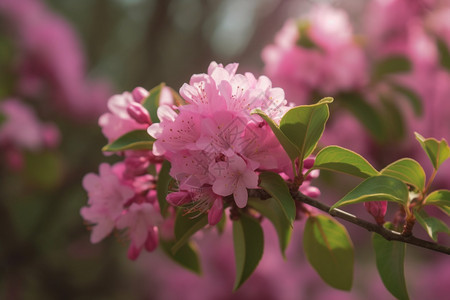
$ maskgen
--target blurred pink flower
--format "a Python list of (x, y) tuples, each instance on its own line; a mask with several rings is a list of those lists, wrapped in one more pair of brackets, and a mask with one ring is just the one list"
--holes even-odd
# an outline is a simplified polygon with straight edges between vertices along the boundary
[(0, 102), (0, 113), (7, 119), (2, 123), (0, 125), (0, 144), (10, 145), (18, 149), (22, 149), (34, 151), (38, 151), (45, 147), (50, 148), (56, 147), (59, 143), (59, 132), (55, 125), (50, 123), (43, 123), (38, 120), (33, 110), (27, 105), (16, 99), (8, 99)]
[(19, 77), (18, 94), (35, 97), (44, 93), (49, 94), (57, 107), (67, 114), (82, 120), (96, 118), (106, 109), (106, 101), (110, 93), (110, 86), (106, 81), (92, 80), (86, 80), (86, 64), (81, 45), (76, 34), (68, 22), (46, 8), (40, 0), (2, 0), (0, 4), (0, 16), (3, 16), (10, 28), (10, 32), (17, 46), (17, 70)]
[[(322, 95), (333, 95), (339, 92), (361, 89), (368, 80), (366, 59), (361, 46), (355, 42), (351, 25), (345, 12), (325, 5), (319, 5), (314, 7), (304, 20), (300, 22), (288, 20), (275, 38), (275, 44), (269, 45), (263, 49), (262, 58), (265, 64), (265, 72), (273, 81), (277, 85), (281, 86), (286, 92), (288, 100), (298, 104), (307, 104), (311, 101), (311, 97), (314, 92), (318, 92)], [(309, 48), (297, 44), (301, 38), (310, 40), (314, 45)]]

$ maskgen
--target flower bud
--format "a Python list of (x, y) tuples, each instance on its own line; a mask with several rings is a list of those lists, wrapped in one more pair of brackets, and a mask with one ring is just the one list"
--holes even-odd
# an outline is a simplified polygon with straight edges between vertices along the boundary
[(213, 226), (215, 225), (221, 220), (223, 212), (223, 204), (222, 197), (217, 197), (214, 202), (208, 213), (208, 221), (209, 225)]
[(131, 118), (133, 118), (137, 123), (144, 124), (151, 124), (151, 122), (150, 117), (148, 112), (140, 103), (136, 102), (133, 102), (129, 104), (127, 108), (127, 112)]
[(158, 230), (156, 226), (149, 230), (147, 238), (144, 245), (147, 251), (150, 252), (154, 251), (158, 245), (158, 238), (157, 236)]
[(374, 217), (377, 223), (377, 224), (382, 225), (385, 223), (384, 218), (385, 215), (387, 210), (387, 201), (373, 201), (371, 202), (365, 202), (364, 205), (369, 213)]
[(141, 103), (144, 98), (148, 97), (149, 93), (147, 90), (141, 87), (135, 87), (132, 92), (133, 100), (137, 102)]
[(185, 191), (181, 191), (177, 192), (173, 192), (167, 195), (166, 199), (170, 204), (174, 206), (178, 206), (183, 205), (192, 201), (192, 198), (190, 193)]

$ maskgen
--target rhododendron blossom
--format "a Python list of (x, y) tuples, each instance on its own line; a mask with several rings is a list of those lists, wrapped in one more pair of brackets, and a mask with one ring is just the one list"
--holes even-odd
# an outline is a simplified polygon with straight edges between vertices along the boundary
[[(202, 209), (206, 211), (213, 206), (218, 196), (226, 197), (232, 195), (238, 207), (245, 207), (247, 203), (247, 189), (257, 188), (258, 171), (265, 170), (284, 172), (290, 168), (290, 160), (273, 134), (270, 128), (259, 116), (251, 114), (252, 110), (258, 108), (276, 121), (290, 108), (284, 98), (284, 92), (279, 88), (273, 88), (270, 80), (265, 75), (257, 79), (251, 73), (236, 74), (237, 64), (223, 66), (213, 62), (208, 69), (208, 74), (193, 75), (189, 83), (182, 86), (179, 92), (189, 104), (178, 107), (176, 111), (166, 105), (158, 108), (158, 116), (161, 122), (152, 124), (148, 129), (149, 134), (157, 139), (152, 149), (155, 155), (162, 155), (172, 163), (171, 176), (179, 181), (180, 192), (196, 193), (195, 189), (210, 188), (216, 196), (207, 197), (209, 201), (203, 201)], [(177, 197), (168, 195), (177, 203), (185, 203), (187, 198), (183, 196)], [(214, 207), (221, 207), (218, 203)]]

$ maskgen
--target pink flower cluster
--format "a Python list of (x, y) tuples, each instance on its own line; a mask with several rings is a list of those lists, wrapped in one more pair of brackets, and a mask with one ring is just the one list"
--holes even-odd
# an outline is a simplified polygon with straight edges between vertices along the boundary
[(152, 124), (148, 129), (149, 134), (157, 139), (153, 147), (153, 154), (162, 155), (173, 165), (169, 174), (179, 182), (179, 191), (169, 194), (167, 200), (174, 205), (190, 205), (189, 212), (209, 212), (209, 224), (216, 224), (222, 216), (224, 197), (233, 196), (236, 205), (241, 208), (246, 206), (248, 197), (247, 189), (258, 188), (258, 171), (266, 170), (289, 173), (290, 160), (267, 124), (260, 116), (251, 114), (252, 110), (258, 108), (276, 121), (289, 109), (282, 89), (272, 87), (271, 81), (263, 75), (257, 79), (250, 73), (236, 74), (238, 64), (221, 65), (214, 62), (209, 65), (207, 74), (193, 75), (189, 83), (181, 87), (180, 94), (189, 104), (174, 109), (168, 106), (163, 106), (158, 109), (158, 116), (161, 122)]
[[(265, 121), (260, 116), (250, 114), (255, 109), (260, 109), (277, 123), (289, 108), (282, 89), (273, 87), (271, 82), (265, 75), (256, 79), (252, 73), (236, 74), (237, 64), (222, 65), (212, 62), (208, 69), (208, 73), (193, 75), (189, 83), (182, 86), (179, 93), (189, 103), (175, 109), (169, 106), (163, 106), (158, 109), (158, 116), (161, 122), (152, 124), (148, 129), (149, 134), (157, 139), (153, 147), (153, 154), (162, 155), (173, 164), (169, 174), (179, 182), (179, 191), (168, 194), (167, 201), (174, 206), (185, 206), (188, 213), (199, 213), (208, 212), (209, 225), (215, 225), (223, 215), (224, 197), (232, 196), (237, 206), (241, 208), (247, 205), (248, 189), (258, 188), (258, 172), (265, 170), (285, 174), (288, 179), (293, 177), (289, 158)], [(314, 187), (309, 187), (310, 192), (318, 194)], [(309, 190), (305, 183), (304, 190)]]
[[(279, 173), (287, 180), (293, 180), (292, 163), (267, 123), (258, 114), (252, 114), (253, 109), (260, 109), (277, 123), (289, 108), (282, 89), (273, 87), (271, 82), (265, 75), (257, 78), (251, 73), (236, 74), (238, 64), (221, 65), (212, 61), (206, 74), (193, 75), (189, 83), (182, 86), (179, 92), (188, 104), (180, 106), (174, 106), (173, 91), (164, 85), (159, 91), (158, 123), (153, 123), (146, 104), (154, 98), (145, 89), (138, 87), (134, 91), (112, 96), (108, 102), (109, 111), (100, 117), (99, 124), (110, 143), (131, 131), (147, 129), (148, 133), (155, 138), (152, 150), (128, 150), (117, 153), (125, 159), (114, 165), (101, 164), (99, 175), (91, 173), (85, 176), (83, 184), (89, 195), (88, 206), (81, 208), (81, 215), (94, 228), (90, 239), (95, 244), (115, 230), (127, 229), (125, 237), (131, 241), (128, 254), (129, 259), (136, 259), (142, 250), (152, 251), (158, 245), (158, 234), (169, 240), (173, 237), (174, 209), (169, 207), (168, 214), (163, 220), (157, 199), (156, 188), (161, 161), (166, 160), (171, 163), (170, 175), (178, 183), (178, 190), (168, 194), (166, 201), (173, 206), (183, 206), (185, 213), (196, 215), (207, 213), (210, 226), (217, 224), (223, 216), (224, 207), (234, 201), (238, 208), (246, 207), (248, 199), (248, 189), (258, 188), (258, 179), (260, 171), (271, 171)], [(312, 197), (319, 197), (320, 191), (309, 183), (318, 176), (318, 171), (312, 171), (299, 190)], [(304, 165), (304, 173), (313, 166), (314, 158), (307, 158)], [(153, 164), (156, 171), (149, 173)]]
[[(119, 230), (126, 229), (125, 239), (130, 240), (130, 245), (128, 251), (128, 257), (133, 260), (137, 258), (143, 249), (151, 252), (158, 246), (158, 229), (163, 223), (157, 199), (156, 191), (157, 177), (148, 173), (149, 165), (155, 165), (155, 171), (159, 171), (162, 158), (153, 155), (151, 151), (145, 150), (128, 150), (118, 154), (124, 157), (123, 161), (117, 163), (112, 166), (105, 164), (100, 164), (99, 175), (91, 173), (86, 175), (83, 180), (83, 185), (89, 196), (88, 206), (81, 208), (81, 215), (88, 223), (93, 225), (92, 229), (91, 242), (95, 244), (110, 234), (114, 229)], [(103, 132), (110, 142), (130, 131), (140, 129), (146, 129), (151, 123), (148, 111), (140, 103), (150, 94), (145, 89), (138, 87), (130, 93), (126, 92), (120, 95), (113, 95), (108, 102), (108, 106), (111, 112), (106, 113), (100, 117), (99, 123), (102, 127)], [(170, 92), (163, 88), (161, 99), (162, 103), (171, 104), (172, 100)]]
[[(262, 53), (262, 58), (265, 64), (265, 72), (274, 82), (285, 90), (288, 98), (297, 104), (305, 104), (311, 101), (313, 93), (318, 93), (322, 95), (335, 95), (339, 92), (348, 91), (361, 88), (368, 82), (366, 59), (362, 47), (355, 40), (350, 22), (344, 11), (323, 5), (318, 5), (313, 8), (303, 22), (288, 20), (275, 38), (275, 44), (266, 46)], [(302, 39), (306, 39), (312, 44), (307, 47), (298, 44)]]
[(54, 148), (59, 144), (60, 136), (57, 127), (51, 123), (42, 123), (37, 117), (31, 108), (17, 99), (7, 99), (0, 102), (0, 114), (4, 119), (0, 124), (0, 148), (5, 153), (7, 161), (11, 168), (17, 170), (23, 167), (22, 151), (39, 151), (45, 148)]

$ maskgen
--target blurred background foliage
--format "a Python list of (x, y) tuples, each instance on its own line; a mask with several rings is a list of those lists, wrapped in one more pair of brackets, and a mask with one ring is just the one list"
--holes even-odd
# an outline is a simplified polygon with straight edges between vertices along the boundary
[[(167, 299), (176, 294), (168, 292), (181, 286), (180, 295), (193, 295), (200, 299), (208, 299), (204, 291), (210, 289), (225, 291), (221, 299), (281, 299), (290, 293), (292, 299), (384, 299), (388, 296), (375, 272), (369, 234), (349, 228), (356, 245), (357, 269), (353, 294), (335, 291), (325, 285), (299, 255), (301, 233), (294, 240), (287, 264), (278, 259), (279, 266), (271, 266), (270, 262), (236, 294), (231, 294), (232, 281), (228, 280), (227, 273), (221, 276), (213, 275), (227, 268), (211, 258), (206, 258), (202, 265), (210, 264), (203, 277), (197, 280), (161, 256), (160, 252), (145, 254), (136, 263), (126, 260), (126, 245), (118, 238), (110, 237), (100, 244), (92, 245), (89, 241), (89, 233), (79, 214), (79, 209), (86, 204), (87, 196), (80, 184), (85, 173), (97, 171), (99, 162), (118, 160), (113, 156), (106, 157), (99, 151), (106, 142), (98, 126), (95, 112), (90, 119), (71, 118), (47, 101), (46, 95), (34, 97), (19, 94), (23, 99), (39, 98), (29, 104), (44, 121), (53, 121), (60, 130), (60, 147), (23, 152), (24, 167), (17, 171), (10, 167), (11, 158), (4, 151), (0, 165), (0, 299)], [(48, 0), (42, 3), (72, 26), (80, 43), (86, 63), (86, 77), (103, 79), (110, 83), (109, 95), (141, 86), (149, 89), (163, 81), (176, 90), (194, 74), (204, 72), (211, 61), (222, 63), (240, 62), (240, 72), (250, 71), (262, 75), (261, 49), (271, 42), (287, 18), (303, 16), (316, 3), (330, 3), (347, 11), (355, 25), (355, 32), (359, 33), (360, 18), (366, 1), (286, 0), (86, 0), (68, 1)], [(16, 46), (5, 15), (0, 15), (0, 61), (1, 97), (16, 96), (15, 85), (17, 74), (14, 67)], [(407, 270), (418, 271), (426, 263), (432, 267), (439, 266), (441, 257), (433, 258), (434, 254), (416, 249), (410, 249)], [(450, 291), (443, 284), (433, 287), (429, 271), (424, 279), (418, 281), (412, 291), (431, 289), (442, 294)], [(283, 287), (293, 288), (282, 291), (269, 282), (287, 269)], [(218, 282), (224, 282), (226, 288), (220, 289)], [(440, 274), (449, 279), (448, 271)], [(106, 111), (106, 96), (102, 107)], [(207, 276), (216, 279), (202, 281)], [(337, 200), (339, 192), (331, 195)], [(224, 237), (231, 245), (231, 237)], [(273, 290), (267, 291), (264, 287), (270, 286)]]

